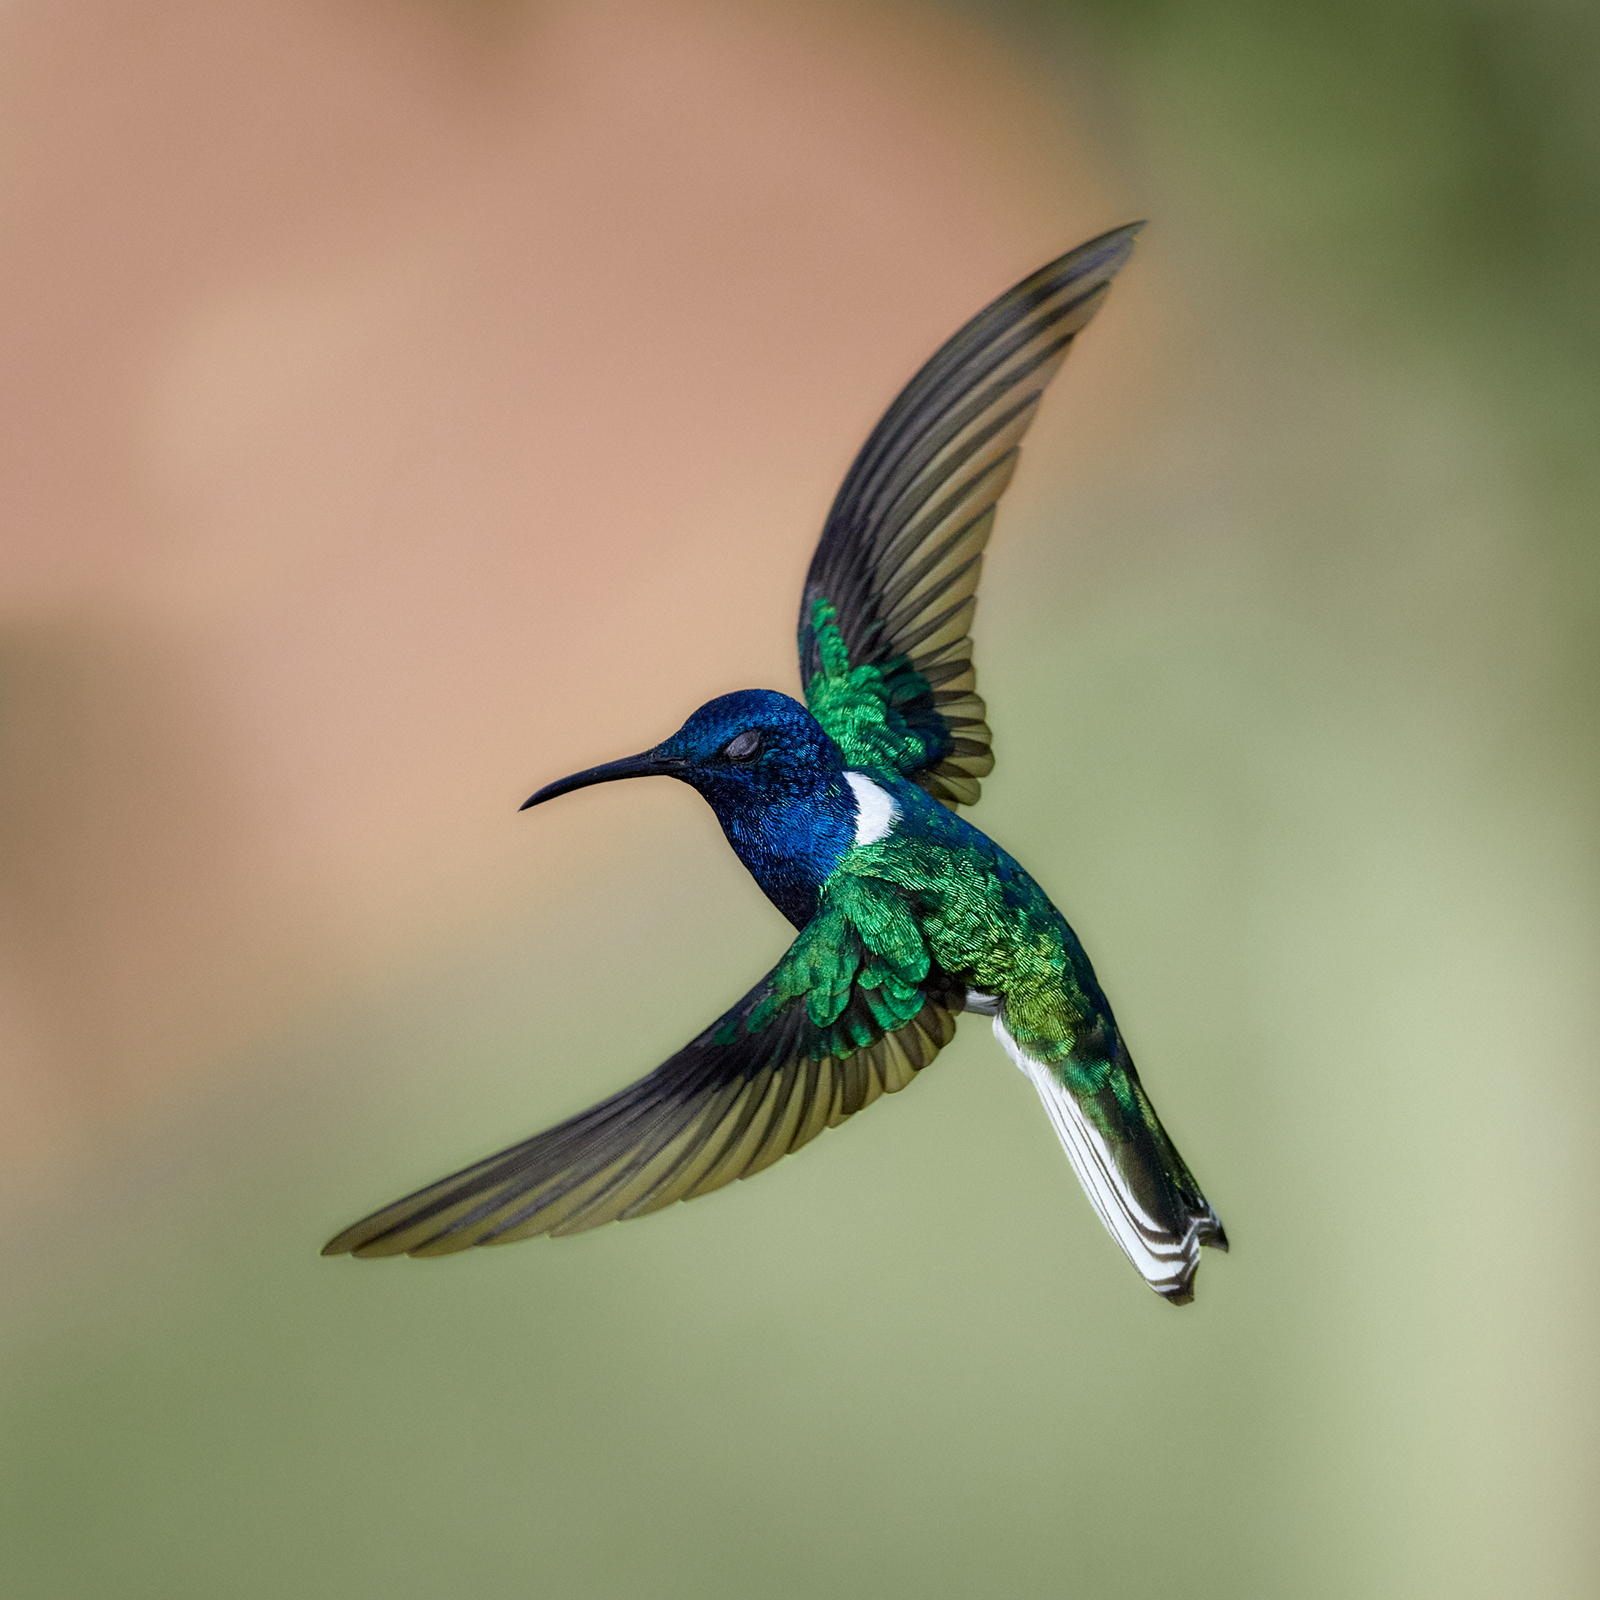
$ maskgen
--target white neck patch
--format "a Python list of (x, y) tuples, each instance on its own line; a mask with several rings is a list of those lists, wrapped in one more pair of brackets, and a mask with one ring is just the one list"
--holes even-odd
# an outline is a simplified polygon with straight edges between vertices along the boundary
[(890, 834), (900, 814), (900, 807), (889, 793), (863, 774), (846, 770), (844, 776), (855, 797), (857, 812), (854, 845), (861, 846), (878, 842)]

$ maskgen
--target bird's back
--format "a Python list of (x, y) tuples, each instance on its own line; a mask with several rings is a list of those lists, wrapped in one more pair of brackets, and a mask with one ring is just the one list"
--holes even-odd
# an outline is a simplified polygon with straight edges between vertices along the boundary
[(977, 991), (1002, 997), (1015, 1027), (1021, 1027), (1029, 1048), (1048, 1060), (1063, 1057), (1075, 1038), (1101, 1021), (1114, 1028), (1108, 1005), (1080, 941), (1046, 894), (1016, 860), (979, 829), (905, 779), (879, 770), (862, 775), (894, 805), (894, 821), (880, 836), (856, 843), (835, 870), (891, 886), (915, 906), (933, 961)]

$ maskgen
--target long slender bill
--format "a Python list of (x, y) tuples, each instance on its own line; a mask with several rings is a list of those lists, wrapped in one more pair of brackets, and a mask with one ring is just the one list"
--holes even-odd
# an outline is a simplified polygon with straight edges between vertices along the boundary
[(653, 775), (679, 775), (690, 765), (685, 758), (663, 754), (658, 750), (651, 750), (583, 771), (546, 785), (527, 799), (519, 809), (523, 810), (583, 787), (615, 780)]

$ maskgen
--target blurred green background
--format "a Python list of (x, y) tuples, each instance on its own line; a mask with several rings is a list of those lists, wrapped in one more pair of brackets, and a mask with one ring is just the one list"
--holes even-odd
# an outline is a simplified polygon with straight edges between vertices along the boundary
[[(13, 1596), (811, 1595), (1580, 1596), (1596, 1593), (1596, 953), (1596, 507), (1600, 502), (1600, 11), (1579, 4), (1452, 0), (1105, 0), (885, 13), (882, 28), (979, 33), (1089, 130), (1117, 199), (1156, 219), (1138, 258), (1164, 279), (1177, 355), (1141, 346), (1139, 377), (1160, 398), (1095, 472), (1072, 473), (1069, 432), (1041, 422), (991, 553), (977, 631), (1000, 763), (976, 817), (1055, 892), (1092, 953), (1165, 1119), (1227, 1222), (1234, 1253), (1205, 1262), (1194, 1307), (1175, 1313), (1141, 1288), (1086, 1206), (1027, 1085), (974, 1022), (911, 1090), (754, 1182), (628, 1227), (430, 1264), (320, 1261), (320, 1240), (369, 1207), (589, 1102), (689, 1038), (782, 946), (782, 931), (700, 814), (657, 793), (596, 799), (604, 835), (557, 887), (236, 1047), (228, 1071), (156, 1100), (9, 1210), (4, 1266), (0, 1568)], [(622, 726), (571, 752), (534, 738), (513, 756), (529, 784), (638, 744)], [(1136, 302), (1120, 288), (1051, 397), (1073, 419), (1093, 412), (1088, 341)], [(726, 684), (653, 659), (684, 708)], [(773, 560), (774, 615), (789, 609), (804, 537)]]

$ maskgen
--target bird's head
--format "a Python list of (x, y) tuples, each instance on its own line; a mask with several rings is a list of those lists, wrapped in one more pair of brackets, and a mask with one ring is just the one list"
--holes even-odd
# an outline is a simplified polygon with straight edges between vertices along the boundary
[(791, 697), (767, 690), (747, 690), (725, 695), (700, 706), (676, 733), (645, 752), (583, 771), (543, 787), (524, 803), (524, 809), (585, 786), (618, 779), (652, 775), (672, 776), (695, 787), (713, 806), (726, 827), (731, 817), (762, 811), (776, 803), (801, 801), (841, 787), (842, 762), (836, 746), (807, 710)]

